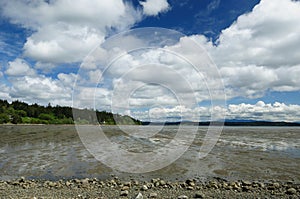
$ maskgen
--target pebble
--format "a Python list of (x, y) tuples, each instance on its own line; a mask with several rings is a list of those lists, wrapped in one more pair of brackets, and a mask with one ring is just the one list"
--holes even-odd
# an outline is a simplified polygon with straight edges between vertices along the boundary
[(260, 182), (261, 183), (258, 183), (261, 188), (264, 188), (265, 186), (265, 184)]
[(147, 189), (150, 189), (155, 186), (154, 185), (153, 183), (147, 183), (147, 185), (145, 185), (149, 188)]
[(242, 184), (245, 186), (251, 186), (253, 184), (249, 181), (242, 181)]
[(71, 186), (73, 184), (71, 182), (67, 181), (66, 184), (66, 186)]
[(201, 192), (196, 192), (194, 198), (205, 198), (205, 195)]
[(81, 180), (81, 184), (85, 185), (89, 184), (89, 180), (90, 179), (86, 178)]
[(134, 185), (138, 186), (139, 185), (139, 181), (135, 180), (134, 183)]
[(148, 187), (145, 185), (143, 185), (141, 189), (141, 190), (145, 191), (148, 190)]
[[(137, 191), (137, 195), (133, 198), (137, 199), (152, 198), (164, 198), (168, 192), (172, 193), (177, 195), (170, 195), (170, 197), (181, 199), (189, 198), (187, 196), (194, 198), (202, 198), (209, 197), (211, 190), (213, 194), (222, 194), (224, 190), (226, 193), (237, 194), (251, 194), (258, 193), (270, 198), (275, 197), (282, 198), (286, 197), (293, 198), (297, 198), (299, 193), (298, 186), (295, 182), (280, 182), (272, 181), (268, 183), (259, 182), (259, 181), (254, 182), (248, 181), (236, 181), (230, 182), (220, 179), (211, 181), (204, 183), (197, 183), (196, 179), (191, 179), (184, 181), (169, 182), (158, 178), (150, 180), (151, 182), (134, 181), (122, 182), (118, 179), (101, 181), (96, 179), (88, 178), (84, 179), (64, 180), (55, 181), (31, 180), (27, 180), (24, 178), (19, 178), (12, 181), (0, 181), (0, 192), (8, 188), (19, 188), (24, 191), (28, 192), (35, 188), (44, 187), (53, 191), (53, 188), (57, 189), (62, 188), (69, 190), (75, 189), (81, 191), (87, 188), (92, 191), (96, 189), (108, 187), (118, 187), (120, 192), (115, 193), (120, 194), (120, 198), (129, 197), (130, 190)], [(187, 195), (179, 195), (182, 194), (188, 194), (195, 194), (191, 196)], [(83, 198), (89, 196), (84, 194)], [(242, 193), (242, 191), (247, 192), (249, 193)], [(169, 190), (165, 190), (166, 187)], [(142, 192), (148, 190), (148, 192)], [(208, 195), (205, 195), (207, 191)], [(103, 192), (102, 196), (105, 196)]]
[(25, 177), (21, 177), (19, 180), (20, 183), (24, 183), (25, 181)]
[(296, 189), (294, 188), (289, 188), (286, 192), (287, 194), (292, 195), (297, 193)]
[(56, 185), (56, 183), (54, 182), (50, 182), (48, 183), (49, 187), (55, 187)]
[(123, 186), (121, 189), (122, 191), (127, 190), (129, 190), (129, 187), (127, 186)]
[(123, 190), (125, 191), (121, 191), (120, 196), (128, 196), (129, 193), (128, 190)]
[(149, 198), (157, 198), (158, 196), (158, 194), (154, 192), (152, 193), (150, 193)]
[(159, 182), (161, 186), (167, 185), (166, 184), (166, 182), (164, 180), (160, 180)]
[(280, 186), (280, 184), (276, 182), (277, 183), (273, 183), (273, 187), (275, 188), (279, 188)]
[(179, 197), (178, 195), (178, 199), (188, 199), (188, 196), (184, 195), (180, 195)]
[(143, 197), (142, 193), (139, 192), (137, 196), (136, 195), (135, 199), (143, 199)]
[(131, 185), (131, 182), (126, 182), (122, 185), (129, 187), (131, 187), (132, 183)]

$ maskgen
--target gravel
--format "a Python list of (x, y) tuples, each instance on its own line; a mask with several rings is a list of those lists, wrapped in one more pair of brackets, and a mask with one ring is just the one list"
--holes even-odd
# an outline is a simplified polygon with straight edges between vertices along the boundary
[(216, 179), (205, 182), (201, 182), (194, 179), (188, 179), (185, 181), (168, 181), (161, 179), (153, 179), (149, 182), (136, 180), (122, 181), (115, 177), (111, 179), (103, 180), (92, 178), (53, 181), (43, 180), (28, 180), (23, 177), (22, 178), (10, 181), (0, 181), (0, 198), (29, 198), (33, 199), (52, 198), (76, 198), (80, 199), (87, 198), (110, 199), (116, 198), (119, 199), (126, 198), (130, 199), (165, 198), (175, 199), (200, 198), (256, 198), (286, 198), (293, 199), (300, 198), (300, 184), (293, 182), (277, 182), (273, 181), (267, 182), (234, 181), (230, 182), (222, 179)]

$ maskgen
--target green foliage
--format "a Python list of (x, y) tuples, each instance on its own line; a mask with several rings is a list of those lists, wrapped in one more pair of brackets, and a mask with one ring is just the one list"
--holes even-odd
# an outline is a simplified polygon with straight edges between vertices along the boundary
[(42, 113), (37, 117), (42, 120), (46, 120), (50, 121), (55, 119), (54, 115), (49, 114), (45, 113)]
[[(24, 102), (16, 101), (10, 103), (6, 100), (0, 100), (0, 124), (10, 123), (17, 124), (21, 123), (30, 124), (74, 124), (74, 119), (77, 124), (99, 124), (112, 125), (119, 124), (126, 125), (137, 124), (141, 124), (141, 122), (135, 119), (128, 116), (122, 116), (118, 114), (113, 114), (109, 112), (103, 111), (96, 111), (88, 109), (72, 109), (71, 107), (51, 106), (50, 102), (47, 107), (43, 106), (36, 104), (30, 105)], [(73, 111), (75, 111), (78, 117), (73, 119)]]
[(2, 124), (10, 122), (10, 119), (8, 115), (4, 113), (0, 113), (0, 124)]
[(17, 114), (15, 112), (13, 115), (12, 113), (11, 119), (11, 123), (16, 124), (23, 122), (22, 121), (21, 117)]

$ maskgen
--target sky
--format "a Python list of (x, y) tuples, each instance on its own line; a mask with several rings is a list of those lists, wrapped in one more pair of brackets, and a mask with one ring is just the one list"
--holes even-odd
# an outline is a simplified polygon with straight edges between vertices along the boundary
[(11, 101), (17, 100), (45, 105), (49, 103), (55, 105), (94, 108), (128, 115), (144, 121), (175, 121), (179, 120), (200, 121), (227, 119), (300, 122), (300, 2), (289, 0), (126, 0), (46, 0), (25, 1), (21, 0), (0, 0), (0, 99)]

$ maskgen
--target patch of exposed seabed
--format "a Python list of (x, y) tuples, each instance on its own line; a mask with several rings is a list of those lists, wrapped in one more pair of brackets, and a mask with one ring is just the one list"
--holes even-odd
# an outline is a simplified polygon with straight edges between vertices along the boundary
[[(300, 181), (300, 173), (299, 169), (300, 161), (300, 133), (299, 128), (225, 128), (221, 136), (219, 141), (212, 151), (203, 159), (198, 159), (198, 152), (204, 136), (206, 132), (206, 128), (201, 127), (193, 143), (188, 150), (179, 159), (168, 166), (160, 170), (144, 174), (130, 174), (117, 172), (100, 163), (86, 150), (78, 136), (73, 126), (1, 126), (0, 129), (1, 138), (0, 143), (0, 176), (1, 180), (7, 180), (17, 178), (21, 176), (32, 178), (41, 178), (52, 179), (80, 177), (92, 177), (105, 178), (111, 174), (115, 174), (122, 178), (128, 178), (128, 176), (135, 178), (145, 178), (145, 180), (154, 177), (159, 177), (172, 180), (198, 177), (203, 180), (212, 177), (219, 177), (233, 180), (237, 179), (260, 180), (268, 180), (272, 179), (285, 181), (290, 180)], [(118, 144), (122, 149), (134, 152), (149, 152), (156, 148), (163, 146), (173, 138), (176, 132), (176, 127), (165, 127), (164, 130), (149, 139), (128, 137), (125, 133), (121, 132), (117, 127), (104, 127), (105, 134), (112, 142)], [(186, 127), (186, 132), (189, 133), (189, 127)], [(129, 128), (138, 128), (136, 127), (126, 127)]]

